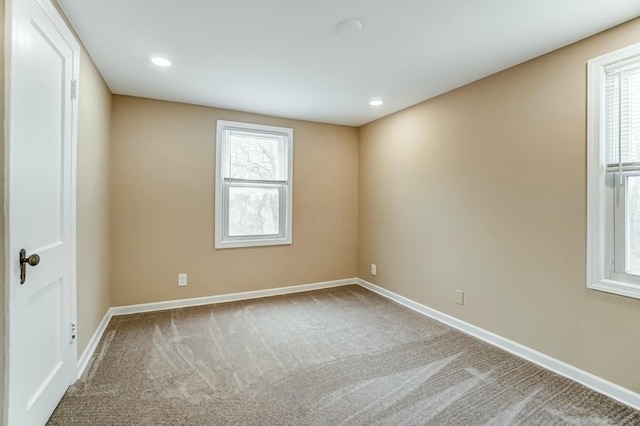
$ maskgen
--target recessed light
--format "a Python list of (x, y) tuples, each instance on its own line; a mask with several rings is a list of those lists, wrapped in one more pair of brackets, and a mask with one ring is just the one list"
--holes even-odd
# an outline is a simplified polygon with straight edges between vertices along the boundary
[(168, 67), (171, 65), (171, 61), (168, 60), (168, 59), (160, 57), (151, 57), (150, 60), (152, 63), (158, 66), (163, 67)]
[(384, 104), (384, 101), (380, 99), (372, 99), (369, 103), (369, 105), (374, 106), (380, 106)]

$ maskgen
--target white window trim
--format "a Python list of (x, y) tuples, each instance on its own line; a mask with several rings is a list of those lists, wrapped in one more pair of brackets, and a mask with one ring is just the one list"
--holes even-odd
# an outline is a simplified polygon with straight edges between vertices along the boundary
[(605, 179), (606, 170), (605, 158), (604, 135), (604, 105), (602, 101), (605, 91), (605, 67), (614, 63), (625, 61), (640, 54), (640, 42), (627, 47), (590, 60), (587, 66), (588, 77), (587, 122), (587, 288), (624, 296), (640, 299), (640, 285), (606, 278), (606, 264), (613, 249), (613, 234), (607, 235), (607, 219), (606, 204), (611, 196), (606, 190)]
[[(292, 243), (293, 175), (293, 129), (280, 127), (248, 123), (219, 120), (217, 121), (216, 144), (215, 196), (215, 218), (214, 237), (216, 249), (281, 245), (288, 245)], [(229, 128), (252, 131), (286, 134), (288, 146), (288, 173), (286, 191), (286, 205), (280, 212), (284, 213), (283, 222), (284, 234), (279, 236), (234, 238), (233, 240), (225, 240), (225, 234), (224, 205), (224, 180), (222, 176), (222, 156), (223, 134), (224, 130)]]

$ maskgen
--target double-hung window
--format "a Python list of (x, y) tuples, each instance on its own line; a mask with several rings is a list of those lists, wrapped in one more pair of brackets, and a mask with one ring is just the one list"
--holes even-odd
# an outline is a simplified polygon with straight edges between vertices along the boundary
[(291, 244), (292, 238), (292, 166), (293, 130), (288, 128), (218, 120), (217, 125), (216, 156), (216, 165), (215, 248), (223, 248)]
[(640, 43), (632, 46), (592, 59), (588, 64), (588, 187), (587, 272), (587, 287), (640, 299)]

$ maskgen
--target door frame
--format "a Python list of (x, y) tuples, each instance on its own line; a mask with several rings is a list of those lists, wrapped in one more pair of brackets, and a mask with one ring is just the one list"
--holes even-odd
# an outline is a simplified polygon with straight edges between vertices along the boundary
[[(10, 111), (12, 70), (11, 54), (16, 47), (12, 11), (13, 3), (22, 0), (5, 0), (4, 61), (5, 78), (4, 83), (4, 104), (5, 108), (4, 129), (4, 221), (4, 266), (5, 288), (4, 317), (5, 321), (4, 334), (4, 394), (2, 424), (7, 424), (9, 410), (9, 372), (12, 364), (10, 348), (13, 298), (12, 283), (15, 283), (19, 274), (18, 254), (10, 252), (10, 239), (13, 233), (9, 226), (10, 188), (11, 176), (10, 151), (12, 135), (10, 125), (11, 109)], [(71, 139), (70, 154), (71, 158), (70, 185), (70, 216), (69, 243), (71, 266), (69, 279), (70, 317), (72, 323), (77, 324), (77, 285), (76, 281), (77, 265), (76, 217), (77, 205), (77, 145), (78, 123), (78, 88), (81, 46), (60, 13), (50, 0), (33, 0), (38, 3), (59, 33), (72, 49), (72, 75), (69, 80), (76, 80), (75, 100), (71, 104)], [(78, 377), (77, 362), (77, 338), (73, 341), (68, 361), (71, 365), (71, 374), (69, 378), (69, 385), (73, 384)]]

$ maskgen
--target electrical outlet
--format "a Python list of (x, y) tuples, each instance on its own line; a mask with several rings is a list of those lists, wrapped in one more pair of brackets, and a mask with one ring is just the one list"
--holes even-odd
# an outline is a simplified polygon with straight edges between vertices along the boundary
[(179, 274), (178, 275), (178, 286), (187, 286), (187, 273), (181, 273)]
[(455, 303), (456, 303), (460, 305), (464, 305), (464, 292), (460, 290), (455, 290)]
[(377, 273), (377, 268), (376, 264), (371, 264), (371, 275), (374, 275), (374, 277)]

